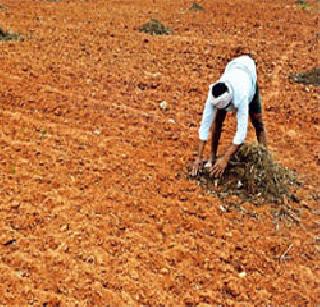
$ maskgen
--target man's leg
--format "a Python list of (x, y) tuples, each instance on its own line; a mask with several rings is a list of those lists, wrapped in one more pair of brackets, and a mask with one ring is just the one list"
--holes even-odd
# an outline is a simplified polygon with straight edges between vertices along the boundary
[(265, 130), (262, 117), (262, 113), (250, 113), (250, 118), (253, 125), (255, 127), (257, 139), (259, 144), (261, 144), (267, 147), (267, 139)]
[(267, 138), (262, 116), (262, 109), (261, 96), (260, 98), (258, 83), (257, 85), (257, 89), (252, 101), (249, 105), (249, 111), (250, 119), (256, 131), (256, 133), (257, 139), (259, 144), (263, 144), (266, 148), (267, 146)]
[(216, 160), (218, 145), (221, 135), (223, 123), (225, 119), (226, 115), (226, 111), (224, 110), (217, 110), (216, 117), (215, 121), (212, 128), (212, 133), (211, 152), (211, 159), (212, 163)]

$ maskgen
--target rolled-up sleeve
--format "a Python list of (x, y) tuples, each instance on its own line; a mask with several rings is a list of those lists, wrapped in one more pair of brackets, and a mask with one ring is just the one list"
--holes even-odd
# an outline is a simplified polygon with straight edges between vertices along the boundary
[(243, 144), (246, 138), (247, 134), (248, 127), (249, 107), (248, 99), (246, 96), (241, 102), (238, 109), (237, 116), (237, 130), (233, 140), (233, 144), (238, 145)]
[(206, 103), (205, 104), (203, 112), (202, 119), (199, 129), (199, 139), (204, 141), (208, 141), (209, 131), (216, 114), (216, 108), (212, 105), (211, 100), (211, 89), (209, 86), (209, 89)]

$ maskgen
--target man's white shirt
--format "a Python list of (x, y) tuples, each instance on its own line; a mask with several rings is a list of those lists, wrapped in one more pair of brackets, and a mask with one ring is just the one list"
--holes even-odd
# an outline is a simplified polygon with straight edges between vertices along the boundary
[[(225, 110), (229, 112), (237, 112), (237, 130), (232, 143), (238, 145), (244, 143), (247, 133), (248, 128), (249, 104), (252, 100), (256, 90), (257, 76), (255, 62), (248, 56), (241, 56), (228, 63), (223, 74), (218, 82), (223, 82), (230, 88), (232, 95), (232, 101), (230, 106)], [(209, 87), (207, 98), (204, 108), (201, 124), (199, 130), (199, 140), (208, 140), (209, 132), (211, 125), (215, 121), (217, 108), (212, 103), (213, 98), (211, 90), (214, 84), (210, 84)]]

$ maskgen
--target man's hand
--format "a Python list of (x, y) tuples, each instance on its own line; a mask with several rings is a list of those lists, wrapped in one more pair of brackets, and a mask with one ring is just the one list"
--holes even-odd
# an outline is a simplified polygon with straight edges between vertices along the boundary
[(215, 165), (211, 168), (210, 173), (210, 175), (216, 177), (220, 177), (224, 172), (228, 162), (228, 158), (227, 160), (224, 156), (217, 159)]
[(202, 166), (202, 159), (198, 157), (195, 160), (194, 165), (193, 163), (193, 168), (191, 174), (193, 176), (197, 176), (199, 171)]
[(197, 176), (200, 168), (202, 167), (202, 159), (204, 147), (206, 143), (206, 141), (204, 140), (200, 140), (199, 143), (198, 149), (198, 153), (194, 163), (193, 166), (192, 173), (191, 171), (191, 176)]
[(217, 159), (215, 165), (211, 168), (210, 173), (211, 176), (219, 177), (223, 174), (228, 163), (232, 155), (239, 149), (240, 145), (236, 144), (231, 144), (229, 148), (228, 148), (223, 156)]

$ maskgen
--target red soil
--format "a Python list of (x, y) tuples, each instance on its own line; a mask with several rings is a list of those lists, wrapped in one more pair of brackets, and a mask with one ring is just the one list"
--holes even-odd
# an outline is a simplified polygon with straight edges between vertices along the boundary
[[(113, 306), (142, 304), (159, 305), (207, 304), (312, 305), (319, 303), (319, 137), (319, 101), (316, 87), (290, 83), (289, 73), (304, 71), (319, 65), (317, 38), (319, 5), (315, 0), (307, 11), (291, 0), (268, 1), (231, 0), (203, 1), (206, 12), (190, 12), (191, 1), (118, 0), (72, 0), (56, 2), (33, 0), (1, 0), (7, 8), (0, 10), (1, 27), (23, 34), (25, 41), (0, 43), (0, 126), (0, 226), (0, 304), (99, 305), (108, 303)], [(272, 214), (278, 208), (270, 203), (257, 208), (249, 203), (243, 205), (247, 213), (231, 212), (226, 214), (220, 210), (221, 200), (207, 194), (193, 181), (185, 180), (184, 168), (191, 161), (197, 145), (197, 131), (208, 84), (217, 79), (228, 59), (238, 53), (238, 47), (252, 52), (256, 57), (270, 147), (279, 162), (298, 172), (305, 183), (298, 192), (301, 202), (296, 206), (300, 212), (301, 223), (277, 222)], [(151, 18), (158, 19), (175, 32), (172, 36), (155, 36), (139, 33), (137, 29)], [(228, 117), (223, 136), (221, 151), (232, 139), (235, 119)], [(170, 109), (162, 112), (158, 104), (165, 99)], [(255, 140), (251, 126), (248, 141)]]

